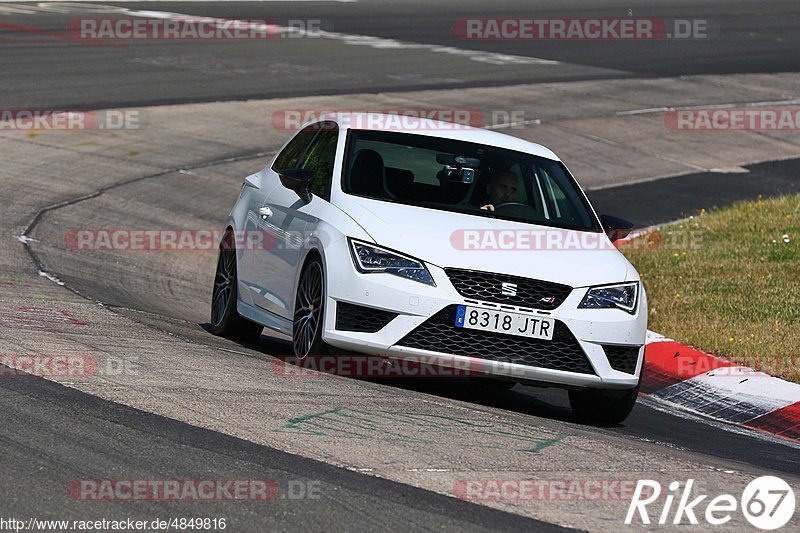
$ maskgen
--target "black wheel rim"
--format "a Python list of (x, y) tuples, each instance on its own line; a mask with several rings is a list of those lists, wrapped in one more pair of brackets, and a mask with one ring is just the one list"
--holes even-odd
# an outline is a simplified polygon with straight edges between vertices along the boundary
[(231, 302), (236, 276), (235, 251), (228, 249), (224, 249), (219, 252), (212, 299), (212, 320), (214, 326), (219, 326), (223, 320), (227, 310)]
[(322, 273), (321, 266), (316, 262), (312, 262), (305, 270), (298, 286), (296, 303), (293, 324), (294, 333), (293, 340), (295, 355), (301, 358), (306, 357), (311, 351), (321, 319), (322, 303)]

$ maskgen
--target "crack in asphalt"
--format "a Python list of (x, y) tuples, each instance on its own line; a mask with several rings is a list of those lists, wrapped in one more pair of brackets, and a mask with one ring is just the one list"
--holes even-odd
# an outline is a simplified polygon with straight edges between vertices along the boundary
[(65, 207), (72, 206), (81, 202), (99, 197), (109, 191), (135, 183), (164, 176), (173, 173), (184, 173), (188, 171), (212, 167), (223, 164), (264, 157), (274, 154), (276, 151), (260, 151), (256, 152), (249, 152), (238, 155), (214, 159), (193, 164), (172, 167), (149, 174), (128, 179), (99, 188), (90, 193), (59, 202), (40, 208), (24, 229), (21, 234), (14, 237), (22, 243), (33, 263), (41, 275), (66, 288), (75, 294), (87, 300), (104, 305), (106, 303), (83, 294), (76, 289), (64, 283), (59, 283), (52, 279), (38, 255), (33, 251), (29, 243), (36, 240), (30, 238), (30, 234), (36, 227), (45, 214)]

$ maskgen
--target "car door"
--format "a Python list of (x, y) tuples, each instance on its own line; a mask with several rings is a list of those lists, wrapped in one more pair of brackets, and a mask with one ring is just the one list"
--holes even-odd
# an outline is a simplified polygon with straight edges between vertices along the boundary
[(248, 303), (256, 303), (263, 299), (263, 288), (256, 279), (259, 270), (265, 264), (269, 262), (267, 256), (273, 252), (274, 244), (266, 240), (272, 237), (265, 229), (265, 219), (260, 210), (266, 203), (268, 195), (281, 185), (277, 174), (271, 169), (276, 168), (289, 168), (297, 165), (316, 132), (307, 127), (296, 134), (283, 148), (274, 161), (271, 167), (267, 167), (257, 173), (247, 177), (242, 190), (242, 199), (246, 201), (247, 211), (244, 223), (237, 236), (238, 275), (240, 292), (242, 300)]
[(237, 206), (241, 203), (245, 205), (246, 215), (236, 234), (237, 266), (238, 287), (240, 299), (251, 306), (255, 296), (260, 290), (254, 281), (254, 272), (255, 266), (271, 248), (264, 240), (264, 233), (261, 227), (258, 210), (263, 204), (267, 195), (279, 184), (278, 178), (270, 179), (265, 169), (246, 177)]
[(311, 201), (307, 202), (300, 198), (296, 192), (281, 185), (273, 189), (265, 198), (259, 209), (259, 228), (265, 232), (265, 241), (272, 244), (271, 250), (260, 257), (254, 256), (255, 262), (253, 271), (254, 281), (258, 289), (253, 295), (254, 303), (266, 310), (285, 318), (290, 318), (294, 305), (294, 283), (304, 255), (309, 234), (315, 230), (317, 219), (311, 214), (321, 203), (329, 200), (334, 158), (338, 139), (338, 129), (335, 123), (325, 122), (315, 124), (305, 129), (313, 135), (300, 157), (294, 160), (294, 155), (285, 159), (278, 158), (270, 171), (277, 180), (279, 170), (289, 168), (299, 168), (316, 171), (311, 187), (312, 195)]

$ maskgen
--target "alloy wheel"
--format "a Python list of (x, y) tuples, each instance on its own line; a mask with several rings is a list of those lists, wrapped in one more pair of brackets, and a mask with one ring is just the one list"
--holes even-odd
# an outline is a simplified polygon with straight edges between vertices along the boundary
[(313, 260), (304, 271), (299, 283), (293, 323), (294, 327), (293, 344), (296, 356), (303, 358), (311, 353), (322, 317), (323, 275), (320, 263)]

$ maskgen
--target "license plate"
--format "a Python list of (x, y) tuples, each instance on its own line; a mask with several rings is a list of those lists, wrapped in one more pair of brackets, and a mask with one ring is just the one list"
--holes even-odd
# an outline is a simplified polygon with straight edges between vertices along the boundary
[(511, 335), (528, 337), (537, 339), (552, 340), (554, 328), (554, 319), (511, 312), (459, 305), (457, 309), (455, 323), (456, 327), (501, 333)]

